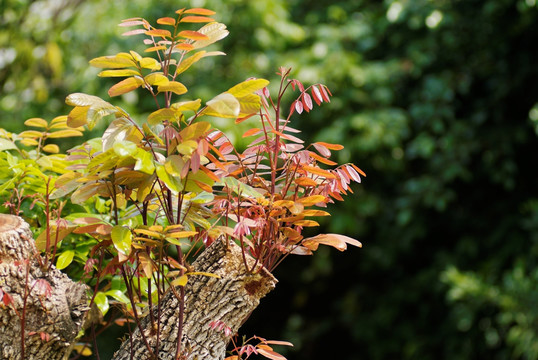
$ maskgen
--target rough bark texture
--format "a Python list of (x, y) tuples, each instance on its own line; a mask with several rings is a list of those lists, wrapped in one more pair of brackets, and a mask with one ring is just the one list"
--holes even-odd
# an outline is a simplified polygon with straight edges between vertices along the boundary
[[(0, 214), (0, 287), (3, 300), (0, 304), (0, 359), (22, 359), (21, 337), (22, 320), (24, 315), (24, 359), (42, 359), (53, 360), (67, 359), (74, 344), (75, 338), (82, 326), (84, 314), (88, 310), (85, 286), (74, 282), (55, 268), (41, 269), (38, 262), (38, 256), (29, 226), (19, 217)], [(10, 296), (14, 302), (6, 306), (6, 301)]]
[[(261, 298), (275, 287), (277, 280), (264, 268), (254, 274), (246, 274), (241, 248), (232, 242), (228, 249), (224, 241), (217, 241), (205, 250), (193, 264), (195, 271), (206, 272), (219, 275), (220, 278), (204, 276), (189, 276), (189, 280), (185, 288), (185, 310), (182, 343), (183, 354), (190, 360), (210, 360), (223, 359), (229, 339), (222, 331), (211, 329), (209, 325), (212, 321), (222, 321), (235, 333), (250, 314), (258, 305)], [(157, 337), (152, 329), (156, 329), (158, 325), (150, 323), (150, 317), (146, 316), (142, 321), (145, 336), (155, 357), (150, 354), (138, 328), (131, 338), (124, 341), (120, 349), (114, 356), (114, 360), (125, 360), (129, 359), (144, 360), (154, 359), (165, 360), (175, 360), (178, 335), (178, 324), (180, 320), (180, 301), (173, 291), (168, 291), (162, 302), (160, 317), (156, 308), (153, 312), (153, 318), (159, 319), (160, 334), (157, 352)], [(247, 262), (251, 268), (254, 264), (254, 259), (247, 257)], [(176, 294), (180, 292), (178, 287)]]

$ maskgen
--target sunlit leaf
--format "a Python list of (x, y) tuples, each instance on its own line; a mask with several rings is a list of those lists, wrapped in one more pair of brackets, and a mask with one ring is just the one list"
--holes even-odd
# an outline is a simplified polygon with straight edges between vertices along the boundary
[(186, 87), (181, 83), (176, 81), (169, 81), (169, 83), (163, 85), (159, 85), (158, 87), (158, 91), (160, 92), (164, 92), (169, 91), (174, 93), (177, 95), (181, 95), (187, 92), (188, 91)]
[(310, 178), (306, 177), (299, 177), (294, 180), (295, 183), (301, 186), (317, 186), (318, 184), (316, 181)]
[(184, 286), (187, 284), (188, 280), (188, 276), (184, 274), (184, 275), (181, 276), (173, 280), (171, 283), (172, 286)]
[(139, 63), (142, 68), (149, 69), (153, 71), (156, 71), (161, 69), (161, 65), (156, 59), (148, 57), (147, 57), (140, 59)]
[(328, 212), (320, 210), (311, 209), (309, 210), (304, 210), (301, 214), (301, 215), (306, 216), (330, 216), (332, 215)]
[(17, 149), (17, 147), (14, 142), (11, 141), (3, 138), (0, 138), (0, 151), (10, 150), (13, 149)]
[(326, 170), (316, 167), (306, 165), (302, 165), (302, 169), (312, 174), (318, 175), (328, 179), (333, 179), (337, 177), (332, 173)]
[(160, 18), (155, 21), (159, 24), (164, 25), (169, 25), (174, 26), (176, 22), (177, 21), (173, 18), (169, 17), (162, 17), (164, 18)]
[(321, 195), (314, 195), (306, 197), (297, 199), (297, 201), (301, 203), (305, 206), (311, 206), (316, 204), (319, 203), (325, 202), (326, 198), (325, 196)]
[(42, 128), (47, 128), (48, 124), (47, 121), (41, 118), (32, 118), (27, 120), (23, 123), (27, 126), (37, 127)]
[(239, 115), (240, 111), (240, 105), (238, 100), (232, 95), (228, 93), (222, 93), (211, 100), (207, 102), (207, 108), (203, 112), (203, 114), (213, 116), (227, 118), (235, 118)]
[(65, 268), (69, 265), (70, 265), (73, 260), (75, 254), (75, 250), (67, 250), (65, 251), (64, 251), (58, 256), (56, 264), (56, 268), (60, 270), (64, 269)]
[(106, 70), (102, 71), (97, 75), (100, 77), (122, 77), (129, 76), (140, 75), (140, 72), (138, 70), (128, 69), (118, 69), (116, 70)]
[(43, 133), (38, 131), (32, 130), (28, 130), (20, 133), (19, 136), (23, 138), (28, 138), (37, 139), (42, 137), (43, 135)]
[(176, 72), (175, 74), (178, 75), (185, 71), (186, 70), (193, 64), (200, 60), (200, 59), (204, 57), (205, 51), (200, 51), (183, 60), (177, 67)]
[(111, 238), (115, 248), (120, 252), (125, 255), (129, 255), (131, 251), (132, 235), (131, 231), (127, 228), (120, 225), (117, 225), (113, 227), (111, 234)]
[(145, 83), (140, 77), (130, 77), (125, 79), (114, 85), (109, 89), (108, 94), (112, 97), (124, 94), (136, 89)]
[(60, 138), (75, 137), (84, 135), (80, 131), (72, 129), (67, 129), (65, 130), (60, 130), (52, 133), (48, 135), (48, 138)]
[(293, 222), (293, 225), (305, 227), (312, 227), (319, 226), (319, 223), (313, 220), (300, 220)]
[(130, 300), (129, 299), (123, 292), (117, 289), (113, 290), (110, 290), (106, 292), (105, 291), (105, 295), (109, 296), (120, 302), (124, 304), (130, 304)]
[(70, 112), (67, 118), (67, 125), (71, 127), (79, 127), (87, 124), (87, 117), (88, 111), (90, 107), (88, 106), (75, 106)]
[(163, 108), (153, 112), (149, 115), (147, 119), (149, 124), (153, 126), (158, 124), (166, 120), (170, 121), (174, 121), (176, 118), (176, 111), (170, 108)]
[(202, 33), (195, 31), (185, 30), (178, 33), (177, 36), (183, 37), (192, 40), (205, 40), (210, 38), (206, 35)]
[(58, 145), (54, 144), (47, 144), (41, 149), (45, 152), (55, 154), (59, 153), (60, 149), (59, 149)]
[(187, 238), (195, 235), (199, 233), (196, 231), (177, 231), (175, 232), (171, 232), (166, 235), (169, 237), (181, 239), (179, 238)]
[(270, 81), (263, 79), (251, 79), (240, 83), (230, 88), (227, 92), (239, 98), (255, 92), (262, 89), (268, 85)]
[(352, 238), (343, 235), (335, 234), (322, 234), (309, 238), (303, 239), (302, 245), (312, 250), (317, 250), (319, 244), (322, 244), (332, 246), (341, 251), (347, 250), (347, 244), (352, 245), (358, 247), (362, 247), (362, 244), (358, 241)]
[(216, 21), (212, 18), (211, 18), (203, 16), (186, 16), (182, 18), (181, 18), (180, 22), (193, 23), (197, 23), (212, 22)]
[(201, 99), (196, 99), (198, 100), (180, 102), (172, 104), (171, 107), (177, 111), (193, 111), (195, 112), (200, 108), (201, 104)]
[(267, 358), (274, 360), (285, 360), (287, 359), (283, 356), (275, 352), (269, 347), (265, 348), (259, 348), (263, 346), (264, 345), (258, 345), (258, 349), (257, 350), (260, 355), (262, 355)]
[(144, 77), (144, 80), (149, 84), (155, 86), (159, 86), (166, 85), (170, 82), (168, 78), (161, 73), (153, 73)]
[[(205, 25), (197, 31), (208, 36), (208, 39), (202, 40), (198, 40), (193, 43), (194, 48), (198, 49), (205, 47), (218, 41), (226, 37), (230, 33), (226, 29), (226, 25), (220, 23), (214, 22)], [(205, 56), (210, 56), (209, 53)]]
[(203, 8), (190, 8), (192, 9), (185, 10), (184, 13), (187, 14), (192, 14), (201, 15), (210, 16), (215, 14), (215, 11)]
[[(122, 53), (112, 56), (104, 56), (92, 59), (89, 63), (94, 67), (103, 68), (116, 68), (137, 67), (134, 61), (128, 57), (119, 55)], [(124, 53), (122, 54), (129, 55)]]
[(109, 303), (107, 297), (104, 293), (100, 292), (99, 292), (95, 295), (94, 299), (94, 302), (103, 315), (106, 315), (109, 309)]
[(318, 144), (323, 146), (327, 148), (327, 149), (334, 150), (341, 150), (345, 147), (339, 144), (334, 144), (323, 142), (317, 142), (312, 145)]
[(167, 47), (163, 45), (157, 45), (159, 46), (154, 46), (146, 49), (143, 51), (148, 53), (150, 52), (153, 52), (167, 49)]
[(150, 30), (147, 30), (145, 33), (146, 35), (151, 36), (157, 36), (165, 38), (167, 37), (171, 37), (171, 35), (170, 31), (161, 29), (154, 29)]

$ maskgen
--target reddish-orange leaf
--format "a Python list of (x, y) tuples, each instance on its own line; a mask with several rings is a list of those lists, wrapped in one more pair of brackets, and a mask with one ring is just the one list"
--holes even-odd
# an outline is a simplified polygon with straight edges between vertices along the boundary
[(326, 170), (316, 167), (306, 165), (302, 165), (302, 169), (312, 174), (322, 176), (328, 179), (332, 179), (336, 178), (336, 176), (330, 172)]
[(337, 163), (328, 159), (325, 158), (311, 151), (309, 151), (310, 156), (318, 161), (327, 165), (336, 165)]
[(181, 19), (180, 22), (194, 23), (198, 23), (211, 22), (216, 21), (213, 19), (208, 17), (200, 16), (186, 16)]
[(220, 178), (216, 176), (214, 172), (208, 169), (204, 166), (202, 166), (204, 165), (200, 166), (200, 170), (204, 172), (206, 174), (213, 180), (217, 182), (220, 181)]
[(176, 20), (174, 18), (168, 17), (165, 17), (157, 19), (157, 23), (163, 25), (169, 25), (174, 26)]
[(204, 40), (209, 38), (208, 36), (202, 33), (195, 31), (185, 30), (180, 32), (179, 32), (178, 36), (193, 40)]
[(329, 96), (330, 92), (329, 90), (326, 86), (322, 85), (320, 85), (321, 94), (325, 102), (330, 102), (330, 100)]
[(258, 128), (253, 128), (248, 130), (241, 136), (243, 137), (247, 137), (259, 134), (262, 131)]
[(312, 96), (317, 104), (319, 106), (323, 101), (322, 95), (321, 94), (319, 90), (316, 85), (313, 85), (312, 88)]
[(340, 150), (344, 148), (345, 147), (339, 144), (334, 144), (323, 142), (317, 142), (314, 144), (318, 144), (324, 146), (328, 149), (333, 150)]
[(172, 37), (170, 31), (161, 29), (153, 29), (145, 32), (146, 35), (151, 36)]
[(213, 15), (217, 12), (208, 9), (202, 8), (192, 8), (185, 11), (183, 12), (187, 14), (206, 15)]
[(316, 181), (310, 178), (306, 177), (298, 177), (300, 178), (296, 178), (294, 181), (297, 185), (309, 187), (307, 186), (317, 186), (318, 184)]
[(352, 167), (363, 176), (365, 176), (366, 178), (366, 174), (359, 168), (357, 166), (353, 164), (351, 164)]
[(130, 77), (121, 81), (114, 85), (109, 89), (108, 94), (112, 97), (124, 94), (136, 89), (142, 85), (144, 83), (142, 79), (134, 77)]
[(293, 222), (293, 225), (305, 227), (312, 227), (319, 226), (319, 223), (313, 220), (300, 220)]
[(325, 202), (326, 198), (325, 196), (321, 195), (313, 195), (311, 196), (310, 196), (298, 199), (297, 201), (301, 203), (305, 206), (310, 206), (314, 205), (318, 203)]
[(212, 193), (213, 191), (212, 187), (205, 183), (201, 182), (197, 180), (193, 180), (196, 184), (197, 185), (203, 190), (207, 192)]
[(305, 239), (302, 244), (304, 246), (312, 250), (316, 250), (318, 244), (322, 244), (332, 246), (341, 251), (347, 250), (347, 244), (352, 245), (358, 247), (362, 247), (362, 244), (358, 241), (352, 238), (343, 235), (335, 234), (321, 234), (319, 235)]
[(268, 349), (264, 348), (260, 348), (264, 345), (258, 345), (258, 349), (257, 350), (259, 354), (263, 355), (263, 356), (272, 360), (285, 360), (287, 359), (283, 356), (269, 349), (271, 348), (267, 346), (265, 347), (270, 348)]
[(146, 49), (145, 52), (153, 52), (161, 50), (163, 50), (167, 49), (166, 46), (162, 45), (157, 45), (159, 46), (154, 46)]
[(192, 44), (184, 43), (181, 43), (174, 45), (174, 50), (185, 51), (189, 51), (195, 48), (194, 47)]

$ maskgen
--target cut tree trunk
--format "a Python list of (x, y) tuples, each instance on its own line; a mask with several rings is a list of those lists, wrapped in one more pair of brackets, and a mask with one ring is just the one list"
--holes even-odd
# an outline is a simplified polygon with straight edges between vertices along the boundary
[(67, 359), (75, 343), (75, 338), (82, 327), (85, 313), (88, 309), (85, 285), (74, 282), (54, 267), (42, 269), (38, 261), (39, 257), (29, 226), (19, 217), (0, 214), (0, 359), (47, 359), (56, 360)]
[[(203, 275), (191, 275), (184, 289), (177, 287), (164, 295), (160, 305), (153, 308), (152, 315), (144, 317), (130, 338), (126, 339), (114, 356), (113, 360), (176, 360), (178, 338), (181, 338), (181, 359), (198, 360), (220, 360), (224, 358), (230, 338), (223, 329), (216, 328), (210, 324), (224, 324), (233, 335), (259, 304), (260, 300), (276, 286), (277, 281), (270, 272), (258, 265), (255, 271), (247, 273), (241, 248), (233, 242), (217, 241), (202, 252), (193, 265), (194, 271), (214, 274), (219, 278)], [(29, 226), (19, 217), (0, 214), (0, 359), (18, 360), (23, 359), (58, 360), (67, 359), (75, 343), (75, 338), (83, 326), (85, 316), (89, 309), (85, 285), (74, 282), (54, 267), (42, 269)], [(250, 269), (255, 265), (254, 258), (244, 255)], [(185, 297), (182, 316), (180, 296), (183, 290)], [(181, 335), (178, 330), (182, 322)]]
[[(211, 273), (220, 276), (218, 278), (202, 275), (191, 275), (185, 289), (185, 306), (181, 341), (182, 359), (196, 360), (211, 360), (224, 359), (230, 337), (222, 330), (212, 328), (209, 324), (218, 322), (227, 326), (233, 335), (259, 304), (260, 300), (276, 286), (277, 281), (271, 273), (260, 266), (252, 273), (246, 273), (242, 251), (239, 246), (232, 242), (227, 245), (225, 241), (216, 241), (203, 252), (193, 264), (194, 271)], [(119, 351), (115, 353), (113, 360), (125, 360), (129, 359), (144, 360), (156, 359), (161, 360), (175, 360), (178, 335), (178, 325), (181, 320), (179, 294), (181, 289), (176, 287), (175, 291), (168, 291), (162, 300), (160, 315), (156, 307), (153, 312), (154, 324), (151, 324), (151, 316), (146, 316), (141, 322), (143, 334), (137, 329), (131, 338), (124, 341)], [(255, 262), (253, 258), (246, 256), (248, 267), (253, 267)], [(156, 328), (161, 329), (157, 340)]]

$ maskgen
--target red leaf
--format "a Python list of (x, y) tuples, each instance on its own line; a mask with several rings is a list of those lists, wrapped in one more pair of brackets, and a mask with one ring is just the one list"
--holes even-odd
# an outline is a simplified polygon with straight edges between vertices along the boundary
[(326, 86), (322, 85), (320, 85), (321, 94), (325, 102), (330, 102), (330, 100), (329, 96), (330, 92)]
[(306, 110), (308, 111), (313, 109), (313, 105), (311, 96), (307, 93), (304, 93), (302, 99), (304, 105)]
[(316, 86), (317, 85), (313, 85), (312, 88), (312, 95), (314, 99), (318, 106), (323, 102), (323, 99), (321, 94), (319, 90)]
[(241, 136), (243, 137), (247, 137), (259, 134), (262, 131), (258, 128), (253, 128), (248, 130)]

